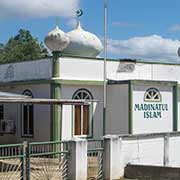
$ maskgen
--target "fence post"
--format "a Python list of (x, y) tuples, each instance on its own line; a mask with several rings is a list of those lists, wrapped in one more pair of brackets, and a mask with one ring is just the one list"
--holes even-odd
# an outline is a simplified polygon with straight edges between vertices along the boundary
[(122, 176), (121, 159), (121, 138), (115, 135), (106, 135), (108, 136), (104, 136), (104, 158), (103, 163), (104, 175), (104, 179), (107, 180), (111, 180), (120, 179)]
[(163, 164), (164, 166), (168, 166), (169, 164), (169, 135), (168, 134), (164, 136), (164, 151)]
[(69, 143), (70, 153), (68, 163), (68, 173), (69, 179), (74, 180), (87, 180), (87, 140), (79, 139), (75, 139), (68, 142)]
[(21, 164), (22, 168), (21, 174), (22, 180), (26, 180), (27, 178), (27, 161), (26, 163), (27, 154), (28, 142), (26, 141), (24, 141), (23, 144), (22, 154), (23, 156), (21, 160), (22, 162), (22, 166)]

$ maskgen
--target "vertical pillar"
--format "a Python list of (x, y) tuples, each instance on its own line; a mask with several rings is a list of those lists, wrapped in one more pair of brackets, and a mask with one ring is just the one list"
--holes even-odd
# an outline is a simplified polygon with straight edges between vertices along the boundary
[(28, 147), (28, 142), (26, 141), (23, 142), (23, 147), (22, 151), (23, 157), (21, 158), (22, 166), (21, 164), (22, 168), (21, 174), (22, 180), (26, 180), (28, 176), (27, 168), (27, 164), (28, 158), (27, 159)]
[(164, 137), (164, 153), (163, 162), (164, 160), (163, 164), (164, 166), (168, 166), (169, 164), (169, 137), (170, 136), (166, 135)]
[(122, 173), (124, 169), (124, 166), (122, 171), (121, 162), (121, 138), (117, 137), (119, 136), (111, 135), (104, 137), (104, 159), (103, 163), (104, 173), (104, 179), (107, 180), (113, 180), (120, 179), (123, 175)]
[[(61, 139), (61, 120), (62, 122), (61, 115), (61, 106), (59, 105), (52, 105), (51, 108), (51, 141), (60, 141)], [(60, 65), (59, 60), (60, 52), (53, 52), (53, 56), (52, 71), (52, 79), (59, 78), (60, 76)], [(54, 80), (51, 84), (51, 98), (54, 99), (60, 99), (61, 95), (61, 85), (55, 81)]]
[(54, 51), (53, 53), (52, 51), (53, 57), (53, 62), (52, 67), (53, 65), (52, 70), (52, 77), (55, 78), (59, 77), (60, 75), (60, 63), (59, 58), (61, 55), (62, 54), (58, 51)]
[(68, 167), (68, 178), (72, 180), (87, 180), (87, 140), (78, 139), (74, 139), (74, 140), (69, 141), (70, 152), (70, 156), (68, 162), (69, 166)]

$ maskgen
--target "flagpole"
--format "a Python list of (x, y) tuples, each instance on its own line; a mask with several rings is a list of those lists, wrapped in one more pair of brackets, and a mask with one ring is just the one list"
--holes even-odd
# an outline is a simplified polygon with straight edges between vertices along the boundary
[(107, 134), (106, 133), (106, 112), (107, 98), (106, 100), (107, 96), (107, 0), (104, 0), (104, 70), (103, 68), (104, 73), (103, 90), (103, 135)]

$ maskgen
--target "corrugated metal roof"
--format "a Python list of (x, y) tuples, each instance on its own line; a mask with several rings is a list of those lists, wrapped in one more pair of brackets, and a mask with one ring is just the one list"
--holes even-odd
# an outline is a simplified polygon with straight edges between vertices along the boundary
[(32, 98), (29, 96), (27, 96), (19, 94), (10, 93), (6, 92), (1, 92), (0, 90), (0, 98), (23, 98), (27, 99), (28, 98)]
[(32, 98), (29, 96), (28, 96), (17, 94), (5, 92), (1, 92), (0, 90), (0, 103), (17, 103), (24, 104), (22, 103), (41, 104), (47, 104), (51, 105), (55, 104), (59, 105), (63, 104), (70, 105), (83, 105), (95, 102), (98, 102), (98, 100), (81, 100), (65, 99), (51, 99), (43, 98), (45, 99), (39, 98)]

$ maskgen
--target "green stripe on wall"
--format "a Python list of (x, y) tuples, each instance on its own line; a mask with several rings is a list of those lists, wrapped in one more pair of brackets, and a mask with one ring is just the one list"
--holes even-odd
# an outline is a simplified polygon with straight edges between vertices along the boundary
[(177, 131), (178, 129), (178, 85), (177, 83), (174, 87), (173, 85), (173, 131)]

